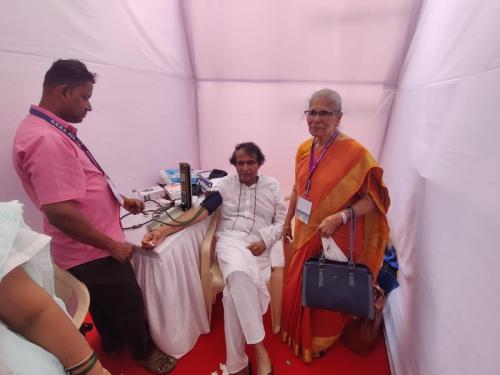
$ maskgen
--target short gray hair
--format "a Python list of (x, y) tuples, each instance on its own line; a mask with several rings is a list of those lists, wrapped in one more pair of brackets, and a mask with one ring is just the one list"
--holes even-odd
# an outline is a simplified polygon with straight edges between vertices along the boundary
[(337, 112), (341, 112), (342, 110), (342, 100), (340, 95), (335, 91), (331, 89), (322, 89), (312, 94), (311, 98), (309, 100), (309, 105), (310, 107), (312, 101), (320, 97), (325, 97), (329, 99), (331, 103), (332, 107), (332, 111)]

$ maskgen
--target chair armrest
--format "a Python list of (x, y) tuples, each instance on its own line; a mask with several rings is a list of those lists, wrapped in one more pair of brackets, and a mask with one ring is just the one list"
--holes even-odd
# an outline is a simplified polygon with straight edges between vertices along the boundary
[(209, 272), (214, 262), (215, 256), (215, 234), (218, 226), (219, 218), (221, 214), (221, 210), (219, 207), (211, 216), (210, 224), (204, 238), (201, 246), (200, 269), (200, 275), (201, 277), (208, 272)]
[(68, 312), (77, 328), (80, 328), (87, 314), (90, 302), (90, 298), (88, 290), (86, 286), (67, 271), (60, 269), (57, 265), (53, 264), (54, 274), (54, 281), (55, 293), (65, 304)]
[(211, 319), (212, 306), (215, 300), (216, 295), (221, 292), (224, 286), (223, 278), (215, 256), (216, 239), (215, 235), (221, 213), (220, 207), (216, 212), (213, 213), (210, 225), (203, 241), (201, 249), (200, 274), (208, 320), (210, 325)]

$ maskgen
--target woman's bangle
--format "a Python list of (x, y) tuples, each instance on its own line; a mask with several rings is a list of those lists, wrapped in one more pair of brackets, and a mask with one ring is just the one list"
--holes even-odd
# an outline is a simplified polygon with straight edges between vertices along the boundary
[(346, 224), (348, 219), (346, 213), (343, 211), (341, 211), (340, 214), (342, 221), (342, 225), (345, 225)]
[(76, 364), (65, 369), (66, 374), (70, 375), (79, 374), (87, 374), (95, 365), (97, 361), (97, 356), (95, 352), (96, 351), (92, 351), (90, 355), (86, 358), (80, 362)]
[(87, 362), (86, 366), (82, 369), (74, 370), (70, 372), (70, 375), (86, 375), (94, 368), (97, 363), (97, 356), (94, 351), (94, 354), (89, 362)]

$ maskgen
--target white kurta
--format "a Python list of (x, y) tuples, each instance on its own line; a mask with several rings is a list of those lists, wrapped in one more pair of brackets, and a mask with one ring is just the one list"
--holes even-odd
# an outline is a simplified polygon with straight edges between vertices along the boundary
[[(270, 266), (283, 266), (283, 251), (281, 246), (272, 246), (279, 240), (286, 212), (286, 208), (279, 184), (274, 178), (266, 176), (259, 176), (257, 183), (249, 187), (241, 183), (237, 175), (230, 175), (213, 181), (214, 185), (212, 189), (220, 192), (223, 199), (222, 211), (217, 234), (216, 252), (221, 271), (225, 280), (232, 272), (239, 271), (246, 273), (259, 289), (262, 314), (266, 312), (269, 301), (269, 294), (266, 286), (266, 282), (270, 275)], [(266, 250), (261, 256), (255, 257), (247, 248), (250, 242), (263, 241), (266, 245)]]
[[(266, 312), (270, 298), (266, 283), (270, 276), (271, 266), (284, 266), (283, 249), (279, 240), (286, 211), (278, 181), (270, 177), (260, 175), (257, 183), (249, 187), (241, 183), (237, 175), (231, 175), (214, 181), (213, 190), (217, 190), (221, 193), (223, 200), (221, 216), (217, 233), (216, 253), (225, 284), (223, 293), (224, 321), (227, 360), (226, 365), (230, 373), (238, 372), (247, 366), (248, 358), (245, 352), (245, 344), (256, 344), (262, 341), (265, 335), (262, 316)], [(263, 241), (266, 246), (265, 252), (258, 257), (253, 255), (247, 247), (251, 242)]]

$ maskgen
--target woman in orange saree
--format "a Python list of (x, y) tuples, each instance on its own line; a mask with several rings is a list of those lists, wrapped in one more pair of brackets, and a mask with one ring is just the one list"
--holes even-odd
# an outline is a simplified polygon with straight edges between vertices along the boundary
[[(354, 243), (354, 260), (371, 268), (375, 281), (381, 265), (389, 232), (386, 215), (390, 202), (387, 190), (382, 181), (382, 170), (367, 150), (356, 141), (339, 132), (337, 128), (342, 117), (340, 96), (332, 90), (326, 89), (315, 92), (309, 102), (309, 110), (305, 111), (310, 132), (313, 137), (299, 146), (296, 157), (295, 170), (295, 183), (283, 229), (284, 242), (294, 240), (288, 247), (283, 296), (282, 325), (282, 339), (287, 342), (296, 356), (302, 355), (304, 362), (311, 362), (313, 358), (320, 356), (339, 339), (345, 324), (353, 317), (332, 311), (302, 307), (301, 300), (302, 270), (307, 259), (320, 253), (322, 248), (321, 237), (331, 237), (347, 257), (349, 252), (349, 225), (343, 225), (350, 220), (348, 207), (352, 207), (355, 213), (356, 227)], [(292, 237), (291, 222), (295, 215), (295, 229)]]

